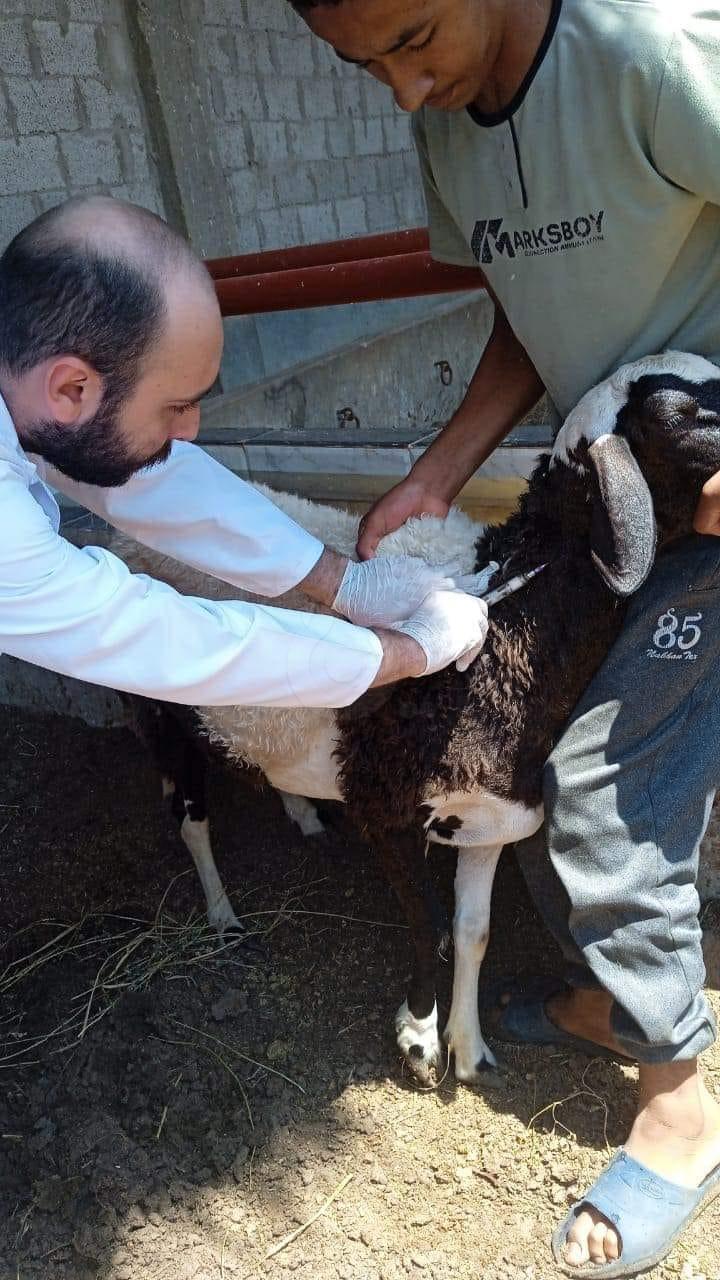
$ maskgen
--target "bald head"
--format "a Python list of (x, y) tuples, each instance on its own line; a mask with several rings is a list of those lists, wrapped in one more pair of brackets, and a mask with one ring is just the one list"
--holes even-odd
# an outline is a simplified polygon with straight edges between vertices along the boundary
[(39, 250), (64, 247), (87, 255), (121, 259), (151, 274), (163, 285), (179, 272), (184, 272), (202, 288), (212, 291), (212, 282), (204, 266), (185, 239), (176, 232), (160, 217), (143, 207), (102, 195), (73, 198), (45, 213), (21, 233), (19, 239)]
[(100, 485), (123, 484), (137, 469), (166, 458), (174, 439), (194, 439), (199, 426), (200, 401), (217, 379), (224, 342), (221, 317), (211, 277), (186, 242), (156, 215), (136, 206), (102, 196), (72, 200), (42, 215), (16, 237), (0, 258), (0, 390), (11, 411), (22, 444), (77, 480)]
[(138, 376), (143, 361), (161, 338), (174, 292), (195, 293), (206, 304), (215, 297), (211, 276), (185, 240), (155, 214), (136, 205), (102, 196), (74, 198), (40, 216), (15, 238), (0, 258), (0, 367), (17, 377), (44, 360), (60, 354), (73, 354), (89, 362), (107, 382), (109, 390), (127, 391)]

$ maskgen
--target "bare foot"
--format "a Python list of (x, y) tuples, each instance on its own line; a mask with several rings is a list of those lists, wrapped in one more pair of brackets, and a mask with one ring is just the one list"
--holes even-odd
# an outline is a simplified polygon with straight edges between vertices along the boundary
[[(667, 1180), (686, 1187), (697, 1187), (720, 1163), (720, 1106), (709, 1094), (699, 1074), (697, 1060), (652, 1066), (640, 1063), (640, 1095), (639, 1108), (629, 1137), (624, 1148), (627, 1153)], [(571, 1266), (582, 1266), (590, 1262), (600, 1265), (617, 1260), (621, 1255), (622, 1243), (611, 1224), (589, 1204), (576, 1219), (567, 1236), (564, 1260)]]

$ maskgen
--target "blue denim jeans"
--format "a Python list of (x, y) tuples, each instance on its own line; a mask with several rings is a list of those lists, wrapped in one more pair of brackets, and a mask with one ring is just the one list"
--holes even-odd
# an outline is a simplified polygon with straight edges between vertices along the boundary
[(543, 780), (546, 815), (545, 832), (515, 847), (533, 898), (564, 952), (569, 983), (583, 987), (602, 986), (613, 996), (612, 1029), (628, 1054), (643, 1062), (658, 1063), (693, 1058), (714, 1042), (716, 1022), (703, 994), (704, 972), (696, 881), (700, 846), (720, 777), (720, 539), (692, 535), (661, 553), (647, 582), (632, 599), (620, 637), (575, 710), (563, 736), (547, 762)]

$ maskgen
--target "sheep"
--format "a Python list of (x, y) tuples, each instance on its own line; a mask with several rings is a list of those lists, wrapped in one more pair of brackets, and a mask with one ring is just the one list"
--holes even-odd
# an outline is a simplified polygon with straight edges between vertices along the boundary
[[(274, 784), (287, 814), (305, 836), (322, 835), (325, 829), (308, 797), (341, 800), (338, 788), (327, 789), (323, 774), (318, 790), (307, 777), (307, 764), (333, 731), (333, 712), (324, 709), (244, 707), (239, 717), (237, 707), (198, 708), (196, 716), (184, 708), (122, 694), (127, 724), (148, 747), (161, 769), (163, 793), (180, 828), (181, 836), (194, 861), (206, 900), (208, 921), (221, 936), (243, 932), (218, 875), (213, 856), (204, 793), (204, 741), (209, 741), (241, 767), (252, 766)], [(484, 528), (456, 507), (445, 520), (429, 517), (413, 520), (383, 541), (379, 554), (421, 556), (430, 564), (457, 575), (473, 574), (476, 541)], [(242, 599), (263, 604), (264, 598), (239, 589), (156, 552), (113, 530), (107, 533), (76, 531), (69, 535), (78, 545), (100, 542), (136, 571), (166, 581), (185, 594), (211, 599)], [(340, 552), (354, 557), (360, 517), (258, 485), (258, 489), (305, 529)], [(273, 601), (273, 605), (321, 613), (323, 608), (296, 589)], [(303, 795), (294, 786), (294, 761), (304, 756)], [(465, 585), (481, 591), (490, 576), (484, 572)]]
[[(464, 571), (497, 562), (490, 587), (545, 563), (546, 569), (494, 609), (485, 648), (467, 672), (447, 671), (373, 692), (341, 712), (201, 707), (198, 715), (205, 732), (237, 760), (260, 768), (271, 784), (294, 796), (342, 800), (359, 831), (375, 848), (411, 926), (415, 956), (410, 986), (396, 1018), (397, 1044), (414, 1074), (425, 1080), (442, 1060), (435, 990), (438, 940), (425, 873), (425, 854), (429, 841), (455, 847), (458, 855), (454, 928), (455, 960), (451, 1009), (444, 1036), (459, 1080), (471, 1083), (495, 1060), (482, 1035), (478, 1013), (478, 980), (488, 940), (490, 895), (495, 868), (503, 846), (533, 834), (542, 823), (541, 769), (572, 710), (621, 628), (627, 597), (641, 585), (653, 565), (656, 548), (690, 531), (696, 499), (704, 481), (720, 467), (720, 371), (701, 358), (672, 353), (638, 362), (587, 395), (566, 423), (553, 455), (540, 460), (516, 513), (503, 525), (481, 531), (455, 511), (445, 524), (423, 519), (406, 528), (396, 549), (449, 559), (444, 537), (456, 527), (465, 545), (455, 549)], [(276, 501), (325, 540), (349, 550), (357, 533), (354, 518), (275, 495)], [(187, 590), (186, 570), (144, 553), (128, 561)]]

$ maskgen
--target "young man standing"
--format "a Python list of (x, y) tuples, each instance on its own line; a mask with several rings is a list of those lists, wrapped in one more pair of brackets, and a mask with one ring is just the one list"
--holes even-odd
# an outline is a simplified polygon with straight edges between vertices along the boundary
[[(358, 550), (371, 558), (382, 536), (421, 511), (443, 515), (463, 484), (546, 389), (558, 423), (590, 387), (632, 360), (673, 347), (720, 363), (720, 10), (674, 0), (291, 0), (311, 29), (343, 58), (390, 86), (400, 108), (411, 112), (428, 207), (431, 251), (441, 261), (480, 267), (497, 302), (494, 330), (462, 406), (406, 479), (376, 503), (363, 522)], [(659, 559), (654, 573), (632, 602), (625, 631), (577, 709), (545, 772), (548, 854), (537, 847), (520, 854), (529, 883), (569, 962), (570, 985), (542, 1000), (511, 1003), (505, 1026), (524, 1040), (597, 1045), (640, 1061), (640, 1102), (626, 1146), (553, 1236), (556, 1260), (575, 1276), (634, 1275), (665, 1255), (690, 1219), (720, 1188), (720, 1109), (703, 1084), (697, 1056), (715, 1040), (715, 1021), (701, 991), (704, 977), (695, 885), (699, 844), (720, 775), (720, 752), (698, 749), (698, 719), (711, 736), (718, 717), (717, 643), (707, 628), (701, 662), (645, 662), (647, 645), (668, 607), (696, 615), (698, 591), (720, 587), (720, 543), (697, 537)], [(720, 533), (720, 477), (713, 478), (700, 499), (695, 527), (702, 533)]]

